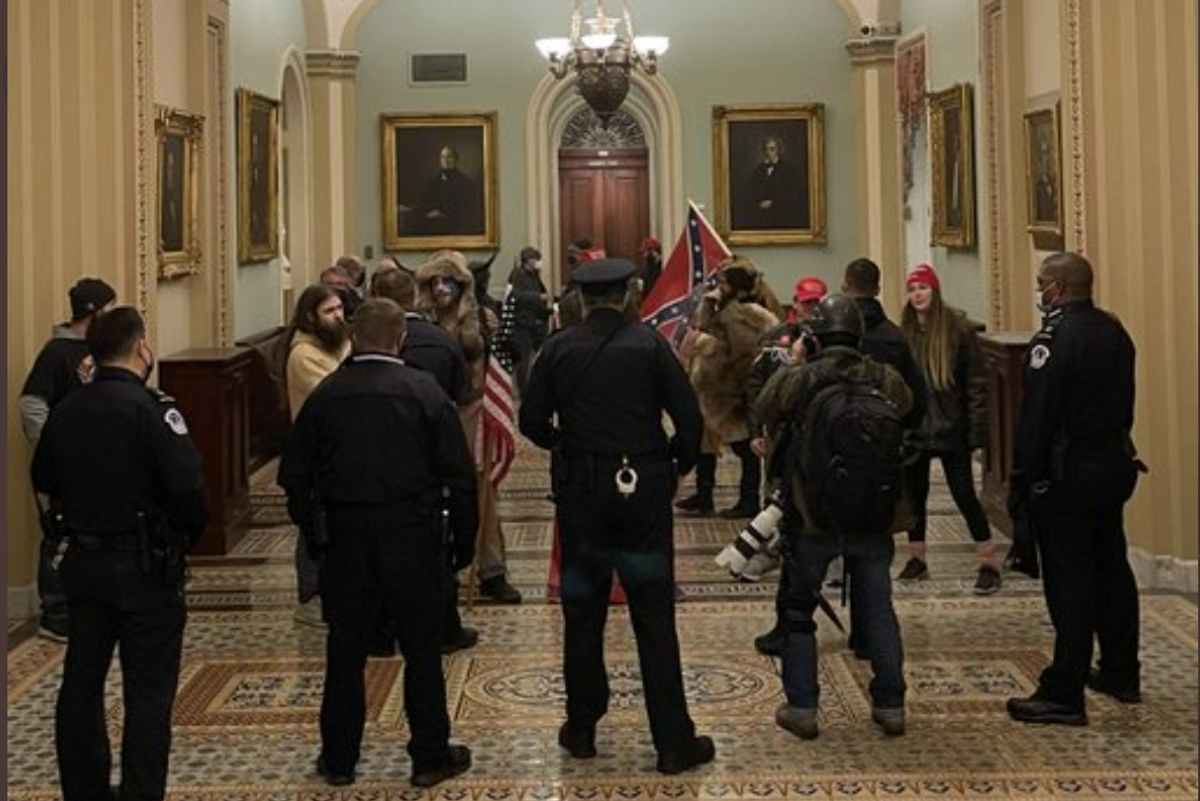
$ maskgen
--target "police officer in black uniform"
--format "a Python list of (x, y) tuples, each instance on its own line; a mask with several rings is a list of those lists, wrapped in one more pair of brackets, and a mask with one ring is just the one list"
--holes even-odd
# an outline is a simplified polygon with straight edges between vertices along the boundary
[[(649, 720), (660, 773), (675, 774), (712, 760), (715, 751), (711, 737), (696, 735), (685, 698), (675, 620), (675, 597), (672, 501), (679, 477), (695, 467), (702, 429), (698, 401), (683, 370), (666, 341), (649, 328), (631, 323), (622, 311), (636, 266), (625, 260), (607, 259), (580, 264), (570, 276), (581, 292), (585, 320), (550, 337), (534, 362), (520, 412), (520, 431), (538, 446), (552, 451), (552, 475), (562, 547), (562, 606), (565, 620), (564, 667), (567, 696), (567, 719), (559, 733), (559, 743), (577, 758), (595, 757), (595, 727), (608, 709), (609, 685), (603, 658), (604, 632), (614, 568), (626, 593), (638, 649)], [(662, 425), (663, 410), (671, 416), (676, 434), (669, 441)]]
[[(1138, 590), (1128, 559), (1122, 509), (1134, 490), (1140, 465), (1130, 437), (1134, 418), (1135, 345), (1117, 318), (1092, 304), (1093, 271), (1087, 259), (1075, 253), (1057, 253), (1045, 258), (1037, 274), (1040, 307), (1045, 315), (1042, 329), (1034, 336), (1023, 362), (1023, 393), (1015, 437), (1009, 511), (1015, 517), (1027, 514), (1036, 536), (1043, 565), (1044, 594), (1055, 631), (1054, 659), (1041, 675), (1034, 695), (1007, 701), (1009, 716), (1022, 722), (1086, 725), (1084, 685), (1128, 703), (1140, 701), (1139, 625)], [(1099, 641), (1099, 669), (1090, 671), (1094, 636)]]
[(56, 745), (64, 801), (91, 801), (116, 797), (109, 785), (112, 758), (106, 727), (104, 701), (105, 682), (114, 649), (119, 646), (123, 674), (124, 706), (120, 798), (124, 801), (158, 801), (164, 797), (171, 739), (170, 716), (178, 682), (185, 617), (183, 556), (208, 522), (200, 458), (174, 400), (144, 385), (155, 364), (142, 317), (131, 307), (119, 307), (95, 319), (87, 334), (88, 347), (98, 367), (94, 381), (69, 394), (51, 411), (32, 461), (33, 487), (49, 498), (47, 527), (58, 541), (54, 556), (69, 600), (69, 637), (56, 714)]
[[(394, 623), (404, 664), (404, 705), (411, 735), (407, 748), (412, 761), (412, 784), (429, 787), (468, 769), (472, 760), (467, 746), (449, 744), (450, 727), (440, 649), (445, 621), (440, 613), (451, 575), (444, 567), (448, 559), (459, 570), (472, 562), (477, 519), (475, 469), (455, 407), (431, 375), (406, 364), (399, 357), (406, 330), (404, 310), (390, 299), (372, 298), (359, 307), (353, 330), (354, 354), (310, 395), (301, 410), (280, 463), (278, 480), (287, 492), (289, 513), (309, 538), (319, 541), (322, 517), (329, 531), (321, 581), (328, 632), (326, 675), (320, 719), (322, 746), (316, 769), (331, 786), (352, 784), (360, 755), (365, 713), (364, 666), (380, 618)], [(449, 542), (443, 538), (443, 509), (448, 516)]]

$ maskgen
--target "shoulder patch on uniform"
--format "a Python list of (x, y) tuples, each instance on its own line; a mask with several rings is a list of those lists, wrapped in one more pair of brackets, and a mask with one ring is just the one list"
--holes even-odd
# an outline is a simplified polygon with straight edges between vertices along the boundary
[(173, 405), (176, 403), (176, 399), (171, 395), (155, 387), (148, 387), (146, 388), (158, 403), (166, 405)]
[(1030, 365), (1032, 369), (1037, 370), (1043, 368), (1051, 356), (1051, 350), (1047, 345), (1039, 344), (1033, 347), (1030, 352)]
[(183, 416), (177, 408), (171, 408), (164, 414), (164, 420), (170, 429), (178, 435), (182, 436), (188, 434), (188, 429)]

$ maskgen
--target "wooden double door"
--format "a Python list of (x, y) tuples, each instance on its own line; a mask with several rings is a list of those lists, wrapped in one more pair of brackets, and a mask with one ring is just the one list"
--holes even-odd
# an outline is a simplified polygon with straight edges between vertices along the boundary
[(629, 259), (640, 266), (639, 246), (644, 238), (650, 235), (649, 203), (648, 154), (644, 147), (612, 149), (562, 149), (559, 158), (560, 202), (560, 239), (563, 251), (559, 256), (564, 278), (566, 265), (566, 248), (575, 240), (588, 237), (595, 246), (604, 248), (608, 256)]

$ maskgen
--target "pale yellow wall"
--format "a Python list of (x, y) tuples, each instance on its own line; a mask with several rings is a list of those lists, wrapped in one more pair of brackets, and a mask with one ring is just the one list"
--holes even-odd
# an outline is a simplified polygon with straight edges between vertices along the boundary
[(1197, 445), (1197, 273), (1200, 260), (1197, 193), (1197, 5), (1195, 0), (981, 0), (982, 73), (988, 98), (985, 111), (985, 171), (981, 188), (990, 243), (986, 252), (992, 299), (991, 321), (998, 329), (1027, 331), (1037, 326), (1032, 300), (1036, 267), (1047, 254), (1036, 249), (1026, 230), (1023, 113), (1057, 99), (1061, 101), (1065, 248), (1085, 253), (1096, 269), (1096, 301), (1122, 318), (1138, 346), (1136, 442), (1150, 468), (1127, 510), (1127, 528), (1141, 579), (1156, 586), (1182, 586), (1179, 560), (1190, 561), (1194, 583), (1198, 521), (1195, 486), (1200, 455)]
[(7, 13), (8, 43), (7, 131), (8, 135), (7, 406), (7, 576), (9, 590), (32, 584), (36, 533), (28, 475), (29, 450), (22, 434), (16, 401), (28, 369), (54, 323), (68, 317), (67, 290), (82, 275), (100, 276), (116, 288), (119, 301), (146, 309), (150, 239), (144, 191), (139, 194), (139, 183), (148, 180), (153, 138), (144, 136), (150, 89), (143, 77), (148, 36), (146, 6), (142, 0), (10, 0)]
[[(1080, 40), (1078, 73), (1081, 117), (1066, 113), (1068, 148), (1082, 150), (1082, 215), (1073, 207), (1070, 222), (1083, 233), (1074, 244), (1086, 253), (1096, 267), (1098, 302), (1121, 316), (1138, 345), (1138, 399), (1135, 438), (1151, 468), (1129, 507), (1128, 526), (1133, 543), (1152, 553), (1197, 559), (1197, 315), (1198, 225), (1197, 160), (1198, 68), (1196, 0), (1139, 0), (1135, 3), (1103, 0), (1068, 0), (1064, 5), (1064, 33), (1078, 29)], [(1068, 87), (1073, 69), (1067, 47)]]

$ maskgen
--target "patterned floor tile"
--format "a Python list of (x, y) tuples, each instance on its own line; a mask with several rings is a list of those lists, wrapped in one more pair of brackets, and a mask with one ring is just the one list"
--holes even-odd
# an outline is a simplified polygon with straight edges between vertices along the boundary
[[(894, 586), (906, 653), (908, 734), (886, 739), (870, 721), (869, 667), (846, 648), (844, 634), (820, 618), (820, 738), (802, 742), (773, 724), (773, 711), (782, 700), (777, 662), (753, 652), (752, 639), (773, 625), (774, 573), (759, 582), (734, 581), (713, 560), (743, 523), (713, 519), (677, 519), (678, 624), (689, 702), (698, 727), (717, 741), (716, 762), (678, 778), (657, 775), (641, 695), (640, 674), (627, 609), (614, 606), (605, 638), (613, 701), (597, 732), (598, 758), (574, 761), (554, 741), (563, 710), (561, 611), (545, 601), (552, 508), (546, 497), (545, 454), (523, 451), (502, 493), (511, 580), (526, 597), (519, 607), (479, 601), (463, 614), (481, 636), (479, 645), (444, 661), (455, 739), (474, 749), (471, 771), (428, 792), (409, 785), (401, 660), (373, 658), (368, 665), (368, 721), (358, 782), (349, 788), (327, 788), (314, 773), (325, 635), (292, 620), (296, 589), (292, 555), (296, 538), (269, 465), (252, 479), (257, 525), (229, 557), (196, 560), (190, 584), (189, 619), (175, 719), (169, 799), (173, 801), (661, 801), (912, 799), (1043, 801), (1062, 798), (1167, 801), (1197, 798), (1197, 607), (1193, 598), (1147, 593), (1142, 600), (1145, 704), (1130, 707), (1090, 693), (1088, 728), (1025, 727), (1006, 718), (1004, 699), (1031, 691), (1051, 655), (1052, 635), (1038, 581), (1007, 573), (1001, 593), (982, 599), (971, 594), (978, 558), (943, 484), (936, 477), (929, 521), (930, 580)], [(64, 647), (33, 637), (33, 626), (10, 623), (8, 662), (8, 798), (13, 801), (58, 799), (53, 744), (53, 713)], [(110, 731), (116, 745), (121, 737), (120, 670), (115, 662), (107, 687)], [(733, 460), (721, 460), (719, 503), (737, 495)], [(904, 560), (903, 538), (898, 538), (897, 570)], [(840, 592), (831, 588), (825, 595), (837, 606)]]

